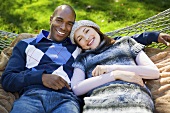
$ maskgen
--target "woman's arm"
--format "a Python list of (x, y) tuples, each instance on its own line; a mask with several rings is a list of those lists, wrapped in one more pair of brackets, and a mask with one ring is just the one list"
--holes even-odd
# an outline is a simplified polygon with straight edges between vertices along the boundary
[(137, 71), (137, 72), (142, 78), (147, 79), (156, 79), (160, 77), (160, 73), (158, 68), (156, 66), (151, 60), (145, 53), (146, 52), (142, 51), (137, 55), (136, 60), (137, 65), (139, 68)]
[(93, 77), (86, 79), (85, 78), (85, 74), (81, 69), (77, 68), (75, 68), (74, 71), (73, 76), (71, 80), (71, 85), (73, 92), (77, 95), (82, 95), (95, 88), (106, 83), (119, 79), (119, 80), (123, 80), (124, 81), (136, 83), (142, 86), (144, 85), (142, 78), (134, 73), (135, 72), (123, 71), (118, 71), (120, 70), (113, 71), (109, 73), (100, 75), (100, 76)]
[(101, 66), (103, 65), (99, 66), (101, 65), (95, 66), (97, 67), (93, 70), (92, 74), (93, 76), (97, 76), (101, 74), (110, 72), (114, 70), (119, 70), (126, 71), (135, 72), (136, 75), (140, 75), (143, 79), (155, 79), (159, 78), (160, 74), (159, 76), (159, 71), (157, 67), (155, 65), (146, 54), (142, 51), (140, 52), (139, 53), (136, 58), (136, 62), (137, 64), (136, 66), (130, 65), (105, 65)]
[(93, 77), (86, 79), (85, 80), (85, 75), (84, 71), (80, 70), (82, 69), (76, 68), (75, 67), (74, 71), (71, 81), (71, 87), (73, 91), (76, 95), (82, 95), (95, 88), (108, 82), (114, 81), (115, 80), (112, 74), (111, 73), (103, 74), (100, 76)]

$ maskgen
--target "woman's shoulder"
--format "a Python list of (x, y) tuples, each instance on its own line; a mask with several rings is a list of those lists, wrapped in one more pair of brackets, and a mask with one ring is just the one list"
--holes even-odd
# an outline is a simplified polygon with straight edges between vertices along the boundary
[(81, 61), (86, 58), (87, 54), (86, 52), (84, 52), (80, 53), (76, 58), (76, 61)]
[(134, 39), (129, 36), (124, 36), (122, 37), (118, 40), (116, 40), (120, 42), (129, 41), (134, 41)]
[(138, 42), (134, 40), (134, 39), (129, 36), (124, 36), (122, 37), (118, 40), (115, 42), (122, 43), (133, 45), (137, 44)]

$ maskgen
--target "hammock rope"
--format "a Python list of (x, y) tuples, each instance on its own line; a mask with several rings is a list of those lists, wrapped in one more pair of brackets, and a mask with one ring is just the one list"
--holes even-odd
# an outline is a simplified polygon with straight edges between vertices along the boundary
[(158, 31), (166, 33), (170, 33), (170, 8), (162, 12), (147, 19), (140, 22), (134, 24), (130, 26), (128, 26), (124, 28), (109, 32), (106, 33), (107, 35), (111, 37), (120, 36), (129, 36), (135, 34), (141, 33), (145, 31)]
[(14, 39), (18, 36), (18, 34), (4, 31), (0, 30), (0, 52), (5, 48), (11, 44)]
[[(140, 22), (134, 24), (130, 26), (109, 32), (105, 33), (107, 35), (113, 38), (113, 37), (118, 36), (129, 36), (135, 34), (141, 33), (145, 31), (158, 31), (166, 33), (170, 33), (170, 8), (166, 10), (162, 12), (161, 12), (158, 14), (151, 17)], [(18, 34), (4, 31), (0, 30), (0, 52), (6, 47), (10, 45), (14, 39), (18, 36)]]

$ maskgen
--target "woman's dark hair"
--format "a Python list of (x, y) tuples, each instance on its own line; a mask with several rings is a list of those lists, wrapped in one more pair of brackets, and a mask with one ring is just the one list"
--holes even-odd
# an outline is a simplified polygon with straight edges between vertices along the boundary
[(116, 40), (113, 39), (102, 33), (100, 30), (93, 27), (91, 27), (95, 29), (97, 33), (99, 33), (101, 40), (101, 41), (105, 40), (106, 42), (106, 46), (108, 46), (115, 43)]

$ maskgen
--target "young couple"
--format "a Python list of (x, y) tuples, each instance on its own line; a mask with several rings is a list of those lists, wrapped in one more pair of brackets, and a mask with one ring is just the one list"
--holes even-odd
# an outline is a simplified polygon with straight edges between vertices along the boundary
[[(82, 95), (86, 94), (90, 97), (85, 97), (85, 103), (84, 112), (104, 112), (121, 111), (123, 112), (128, 111), (137, 112), (142, 110), (142, 113), (147, 112), (153, 112), (154, 105), (149, 91), (143, 83), (142, 79), (155, 79), (159, 77), (159, 72), (155, 65), (151, 61), (142, 50), (144, 46), (133, 40), (136, 39), (140, 40), (140, 43), (149, 44), (153, 41), (160, 42), (167, 44), (170, 40), (170, 35), (156, 32), (146, 32), (139, 35), (135, 35), (131, 37), (123, 37), (116, 41), (107, 37), (99, 30), (99, 26), (92, 22), (87, 20), (78, 21), (74, 24), (76, 16), (75, 12), (71, 6), (67, 5), (59, 5), (54, 11), (50, 19), (50, 32), (42, 30), (36, 37), (22, 40), (14, 47), (12, 55), (9, 60), (1, 79), (3, 88), (7, 91), (14, 92), (19, 92), (20, 98), (15, 101), (12, 108), (11, 113), (81, 113), (81, 100), (75, 95)], [(82, 48), (82, 54), (78, 56), (81, 53), (80, 48)]]

